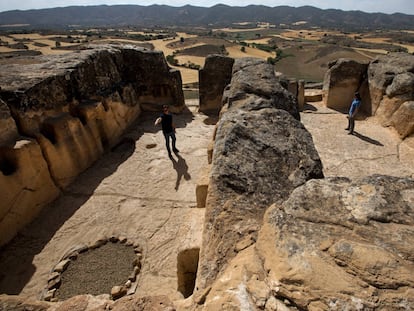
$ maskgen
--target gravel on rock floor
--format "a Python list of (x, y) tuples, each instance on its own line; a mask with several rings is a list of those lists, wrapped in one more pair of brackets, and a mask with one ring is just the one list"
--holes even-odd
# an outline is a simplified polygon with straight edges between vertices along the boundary
[(61, 285), (54, 296), (60, 300), (64, 300), (76, 295), (87, 294), (95, 295), (110, 294), (112, 287), (118, 285), (124, 285), (133, 271), (133, 262), (136, 257), (133, 247), (118, 243), (109, 242), (104, 245), (95, 249), (90, 249), (84, 253), (79, 254), (76, 260), (72, 260), (68, 267), (61, 275)]

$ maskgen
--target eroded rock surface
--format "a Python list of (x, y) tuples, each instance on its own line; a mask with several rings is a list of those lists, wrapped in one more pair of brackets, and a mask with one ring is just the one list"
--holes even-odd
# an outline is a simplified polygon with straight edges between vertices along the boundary
[(338, 59), (330, 64), (324, 78), (323, 93), (324, 101), (327, 107), (341, 111), (347, 111), (354, 96), (354, 93), (359, 91), (363, 99), (361, 109), (369, 114), (371, 113), (370, 105), (367, 94), (368, 93), (366, 81), (367, 82), (366, 74), (368, 66), (368, 63), (361, 63), (357, 61), (348, 59)]
[(204, 68), (199, 71), (199, 82), (200, 96), (199, 111), (211, 113), (212, 112), (217, 113), (222, 108), (222, 97), (225, 87), (231, 82), (232, 70), (234, 59), (232, 58), (219, 55), (211, 55), (206, 58)]
[(20, 229), (32, 219), (44, 205), (56, 199), (60, 189), (64, 189), (82, 172), (98, 159), (104, 151), (114, 146), (127, 128), (135, 121), (142, 111), (158, 111), (162, 104), (169, 104), (172, 112), (180, 112), (185, 108), (180, 73), (169, 68), (162, 53), (135, 47), (107, 45), (103, 46), (92, 46), (88, 50), (56, 56), (37, 56), (25, 65), (11, 63), (2, 66), (0, 78), (0, 171), (0, 196), (5, 199), (0, 202), (0, 245), (6, 243)]
[(413, 227), (414, 180), (377, 175), (352, 181), (345, 178), (331, 178), (323, 180), (313, 180), (296, 189), (282, 205), (275, 205), (268, 210), (257, 244), (257, 250), (264, 262), (264, 269), (268, 272), (265, 278), (276, 299), (286, 299), (301, 309), (310, 309), (319, 308), (323, 310), (342, 309), (384, 310), (411, 309), (414, 305), (414, 286)]
[(413, 113), (411, 103), (414, 99), (414, 55), (406, 53), (390, 53), (390, 54), (379, 56), (368, 64), (362, 63), (347, 59), (341, 59), (331, 64), (330, 68), (325, 75), (323, 91), (325, 105), (336, 110), (344, 112), (348, 110), (353, 97), (354, 92), (359, 91), (362, 97), (361, 115), (370, 116), (374, 115), (382, 126), (391, 126), (395, 128), (402, 139), (408, 137), (414, 133), (414, 122), (412, 117)]
[(234, 255), (255, 242), (265, 209), (273, 202), (285, 199), (294, 188), (313, 178), (322, 178), (322, 166), (310, 135), (298, 120), (297, 103), (293, 96), (280, 86), (276, 81), (272, 66), (256, 59), (236, 60), (233, 70), (233, 77), (225, 96), (226, 105), (223, 109), (223, 115), (219, 122), (215, 138), (212, 167), (206, 207), (206, 217), (200, 267), (197, 281), (200, 288), (211, 284), (217, 275)]

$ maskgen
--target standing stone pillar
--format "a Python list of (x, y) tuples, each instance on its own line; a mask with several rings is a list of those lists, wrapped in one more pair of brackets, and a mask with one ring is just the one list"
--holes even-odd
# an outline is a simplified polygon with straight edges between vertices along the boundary
[(297, 80), (295, 79), (290, 79), (289, 82), (288, 87), (288, 91), (296, 97), (297, 97), (298, 91), (298, 87)]
[(232, 70), (234, 59), (220, 55), (210, 55), (206, 58), (204, 68), (199, 71), (199, 91), (200, 97), (199, 108), (199, 112), (218, 113), (222, 106), (222, 99), (224, 88), (230, 83), (232, 75)]
[(305, 81), (303, 80), (299, 80), (298, 83), (298, 96), (297, 94), (298, 105), (299, 111), (303, 111), (305, 103)]

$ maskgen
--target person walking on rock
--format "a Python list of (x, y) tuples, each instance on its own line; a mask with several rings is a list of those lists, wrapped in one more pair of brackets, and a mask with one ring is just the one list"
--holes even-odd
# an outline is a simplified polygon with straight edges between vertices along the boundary
[(172, 145), (172, 149), (174, 153), (178, 153), (180, 151), (176, 148), (176, 144), (175, 127), (173, 121), (173, 116), (169, 112), (169, 108), (167, 105), (163, 105), (162, 109), (162, 113), (159, 118), (157, 118), (154, 124), (155, 126), (161, 123), (162, 127), (162, 129), (165, 139), (166, 146), (168, 153), (169, 157), (172, 158), (172, 156), (170, 146), (170, 139), (171, 137)]
[(354, 98), (351, 104), (347, 118), (348, 118), (348, 127), (345, 129), (349, 131), (348, 134), (351, 135), (353, 134), (355, 125), (355, 117), (358, 111), (361, 104), (361, 98), (359, 93), (357, 91), (354, 96)]

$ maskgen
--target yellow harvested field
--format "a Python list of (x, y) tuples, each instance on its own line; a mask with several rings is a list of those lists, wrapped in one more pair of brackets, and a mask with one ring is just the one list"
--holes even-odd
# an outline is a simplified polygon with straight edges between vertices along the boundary
[(407, 48), (408, 52), (413, 54), (414, 52), (414, 45), (400, 45), (400, 46)]
[(39, 43), (44, 44), (48, 46), (54, 46), (56, 45), (56, 41), (47, 39), (38, 39), (40, 40), (35, 40), (36, 43)]
[(1, 46), (0, 47), (0, 53), (4, 53), (11, 52), (20, 51), (17, 49), (12, 49), (7, 47)]
[(182, 79), (182, 83), (185, 84), (191, 83), (195, 83), (199, 81), (198, 72), (198, 70), (196, 70), (180, 67), (172, 67), (180, 71)]
[(15, 34), (9, 35), (12, 37), (18, 39), (23, 39), (25, 38), (33, 40), (41, 39), (45, 39), (49, 38), (56, 37), (55, 35), (42, 35), (37, 33), (33, 33), (31, 34)]
[(387, 54), (388, 52), (388, 51), (380, 49), (375, 49), (359, 48), (352, 48), (356, 51), (359, 52), (364, 55), (367, 55), (360, 52), (369, 52), (381, 54)]
[(186, 38), (192, 38), (197, 37), (197, 35), (193, 35), (181, 32), (177, 32), (178, 40), (177, 40), (178, 42), (181, 37)]
[(244, 40), (244, 42), (249, 43), (263, 44), (267, 44), (269, 42), (270, 38), (261, 38), (263, 39), (258, 39)]
[(155, 50), (159, 50), (163, 52), (165, 54), (163, 55), (168, 55), (172, 54), (175, 50), (175, 49), (168, 48), (166, 45), (172, 41), (165, 41), (161, 39), (157, 40), (150, 41), (151, 44), (153, 44)]
[(231, 47), (227, 47), (226, 49), (229, 53), (229, 57), (235, 58), (252, 57), (260, 58), (265, 60), (269, 57), (273, 57), (276, 56), (272, 53), (269, 53), (255, 48), (245, 47), (245, 52), (240, 51), (241, 47), (239, 46), (233, 46)]
[(202, 66), (204, 66), (205, 58), (203, 57), (191, 56), (183, 55), (181, 56), (179, 55), (175, 57), (181, 65), (183, 64), (190, 63), (196, 64)]
[(51, 46), (41, 47), (36, 46), (32, 43), (27, 43), (24, 45), (28, 46), (29, 50), (35, 51), (39, 51), (44, 55), (56, 55), (60, 54), (71, 53), (71, 51), (63, 50), (52, 49), (52, 47)]
[(9, 42), (7, 43), (11, 44), (15, 43), (14, 39), (9, 37), (4, 36), (0, 36), (1, 41), (5, 42)]
[(293, 40), (295, 39), (291, 37), (287, 37), (282, 35), (273, 35), (273, 37), (275, 37), (290, 41)]
[(136, 45), (142, 43), (148, 43), (152, 41), (142, 41), (123, 39), (115, 38), (111, 39), (113, 38), (109, 39), (104, 39), (95, 41), (92, 43), (103, 44), (107, 44), (111, 42), (122, 44), (129, 44)]
[(332, 35), (339, 35), (340, 33), (341, 32), (334, 31), (330, 31), (310, 30), (303, 29), (301, 30), (289, 30), (282, 33), (280, 35), (281, 38), (289, 38), (293, 39), (297, 38), (301, 38), (309, 40), (318, 40), (324, 36), (325, 34)]
[(384, 38), (363, 38), (358, 41), (360, 41), (372, 43), (388, 43), (387, 41), (391, 38), (382, 37)]
[(219, 32), (217, 31), (226, 32), (249, 32), (254, 31), (263, 30), (263, 28), (256, 28), (242, 29), (226, 28), (222, 28), (220, 29), (213, 29), (213, 32)]

